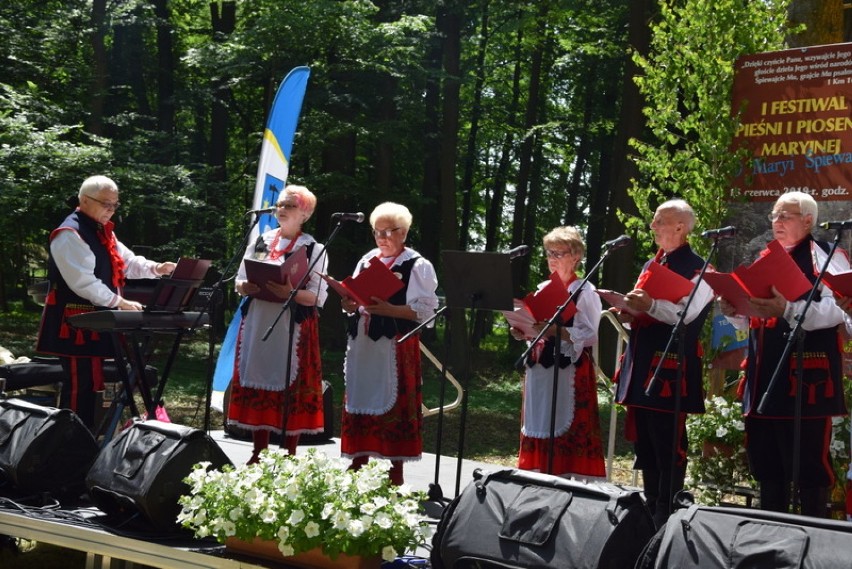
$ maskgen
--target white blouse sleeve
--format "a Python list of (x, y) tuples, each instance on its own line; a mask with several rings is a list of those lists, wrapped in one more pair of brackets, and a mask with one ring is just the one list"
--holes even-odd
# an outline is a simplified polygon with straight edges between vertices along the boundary
[(309, 263), (312, 268), (309, 276), (306, 282), (305, 289), (315, 293), (317, 297), (316, 306), (321, 308), (326, 301), (328, 296), (328, 283), (319, 275), (327, 273), (328, 263), (328, 256), (324, 246), (319, 243), (315, 243)]
[(594, 346), (598, 339), (598, 332), (602, 309), (602, 303), (599, 295), (595, 293), (595, 286), (587, 282), (577, 300), (577, 312), (574, 317), (572, 326), (567, 328), (573, 344), (578, 347), (581, 352), (583, 348)]
[[(67, 229), (58, 232), (50, 242), (51, 255), (62, 277), (75, 294), (91, 302), (94, 306), (114, 308), (120, 303), (121, 296), (115, 293), (103, 282), (94, 275), (96, 260), (89, 246), (75, 230)], [(156, 271), (157, 263), (136, 255), (117, 240), (117, 249), (125, 264), (125, 277), (130, 278), (158, 278)]]
[(161, 277), (156, 272), (157, 262), (135, 254), (121, 242), (117, 240), (116, 243), (118, 251), (125, 264), (125, 277), (129, 279), (156, 278)]
[(420, 256), (412, 268), (407, 290), (406, 303), (417, 315), (417, 319), (420, 323), (431, 317), (438, 308), (438, 299), (436, 292), (438, 283), (436, 273), (431, 262)]

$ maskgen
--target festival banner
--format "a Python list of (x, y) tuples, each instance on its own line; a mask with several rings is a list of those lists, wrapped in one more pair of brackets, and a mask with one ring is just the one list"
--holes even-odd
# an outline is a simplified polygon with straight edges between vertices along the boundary
[[(301, 66), (291, 70), (281, 83), (272, 104), (263, 137), (252, 205), (252, 209), (261, 209), (269, 207), (276, 203), (278, 195), (286, 183), (292, 147), (310, 72), (309, 67)], [(227, 330), (219, 355), (214, 373), (213, 386), (212, 407), (222, 412), (224, 393), (233, 375), (236, 341), (241, 321), (241, 312), (238, 308)], [(267, 213), (261, 215), (251, 233), (249, 243), (253, 242), (261, 232), (277, 226), (277, 220), (274, 215)]]
[(774, 201), (785, 191), (801, 191), (809, 193), (817, 200), (852, 200), (852, 42), (801, 48), (743, 56), (736, 63), (732, 99), (733, 112), (742, 111), (741, 125), (734, 140), (734, 148), (747, 147), (751, 156), (733, 183), (734, 196), (743, 196), (751, 201)]

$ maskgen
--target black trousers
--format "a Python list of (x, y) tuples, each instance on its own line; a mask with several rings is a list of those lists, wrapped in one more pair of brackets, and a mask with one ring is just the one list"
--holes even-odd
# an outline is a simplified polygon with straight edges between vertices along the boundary
[(636, 456), (634, 468), (642, 471), (646, 499), (657, 524), (663, 524), (671, 512), (673, 497), (683, 488), (686, 468), (687, 439), (685, 425), (686, 414), (681, 414), (675, 427), (674, 414), (642, 408), (633, 408), (636, 430), (636, 439), (634, 446)]
[[(750, 469), (754, 477), (760, 484), (761, 508), (772, 511), (789, 512), (793, 477), (795, 425), (793, 419), (779, 418), (772, 419), (747, 417), (745, 421), (747, 439), (746, 443)], [(835, 479), (830, 456), (831, 418), (804, 418), (801, 422), (799, 455), (798, 496), (804, 514), (824, 517), (827, 489), (834, 484)]]
[(96, 395), (94, 388), (93, 358), (85, 357), (59, 357), (66, 379), (62, 384), (60, 396), (60, 407), (70, 409), (76, 413), (81, 420), (90, 430), (94, 430)]

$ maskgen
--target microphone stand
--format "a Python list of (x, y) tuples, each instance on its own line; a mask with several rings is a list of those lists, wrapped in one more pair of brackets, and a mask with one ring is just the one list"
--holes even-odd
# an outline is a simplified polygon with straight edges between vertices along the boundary
[(222, 306), (224, 294), (222, 288), (224, 282), (235, 278), (236, 274), (226, 278), (226, 276), (244, 253), (253, 230), (259, 222), (260, 216), (254, 215), (254, 220), (249, 226), (243, 237), (240, 245), (221, 272), (219, 278), (212, 286), (210, 295), (200, 313), (193, 328), (197, 327), (203, 313), (209, 311), (211, 315), (211, 327), (208, 342), (208, 358), (206, 396), (206, 404), (204, 420), (204, 431), (209, 433), (210, 429), (213, 381), (215, 369), (212, 356), (215, 337), (215, 306)]
[(526, 349), (516, 362), (515, 367), (520, 371), (524, 371), (528, 356), (534, 347), (552, 325), (556, 327), (554, 341), (553, 385), (552, 392), (550, 422), (550, 436), (548, 454), (548, 462), (547, 473), (552, 474), (555, 442), (555, 426), (556, 398), (558, 394), (558, 381), (559, 363), (561, 359), (561, 327), (560, 316), (569, 304), (573, 302), (589, 280), (598, 270), (614, 249), (608, 248), (594, 266), (587, 273), (580, 284), (556, 310), (548, 320), (546, 324), (538, 334), (529, 344)]
[[(279, 312), (262, 337), (262, 342), (267, 340), (283, 315), (294, 302), (295, 296), (308, 280), (314, 267), (320, 259), (327, 258), (327, 250), (329, 245), (334, 239), (341, 228), (343, 219), (339, 219), (323, 247), (323, 254), (316, 255), (309, 264), (307, 269), (297, 284), (293, 286), (287, 298), (283, 303)], [(293, 339), (295, 328), (295, 313), (290, 309), (289, 321), (287, 354), (285, 368), (285, 377), (284, 396), (282, 414), (282, 430), (280, 444), (280, 448), (286, 448), (287, 436), (287, 423), (289, 419), (289, 408), (291, 397), (290, 378), (294, 347), (293, 346)]]
[(798, 497), (800, 472), (801, 434), (802, 408), (801, 410), (804, 351), (804, 338), (805, 332), (803, 328), (805, 316), (813, 301), (834, 254), (839, 245), (843, 228), (839, 228), (826, 259), (809, 292), (802, 310), (794, 316), (795, 323), (787, 338), (784, 349), (767, 387), (762, 396), (757, 409), (758, 413), (763, 414), (768, 403), (769, 395), (775, 391), (784, 365), (788, 358), (795, 342), (797, 346), (796, 367), (796, 391), (794, 405), (793, 430), (794, 428), (792, 467), (792, 512), (796, 511), (799, 501)]
[(680, 417), (682, 405), (682, 383), (685, 373), (685, 338), (686, 328), (685, 319), (700, 284), (712, 258), (718, 249), (720, 239), (725, 237), (718, 235), (714, 235), (711, 250), (700, 271), (695, 284), (692, 288), (683, 309), (679, 312), (677, 321), (673, 327), (672, 332), (652, 377), (645, 391), (645, 396), (650, 396), (659, 380), (659, 374), (673, 343), (677, 341), (677, 364), (675, 378), (673, 419), (672, 452), (669, 477), (669, 484), (667, 489), (667, 514), (671, 514), (672, 504), (672, 485), (675, 477), (680, 439)]

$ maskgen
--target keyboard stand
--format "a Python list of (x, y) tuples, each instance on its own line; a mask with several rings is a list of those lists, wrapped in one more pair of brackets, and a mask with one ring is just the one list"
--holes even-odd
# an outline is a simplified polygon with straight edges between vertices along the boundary
[[(133, 395), (138, 390), (148, 417), (155, 418), (156, 408), (160, 404), (169, 375), (175, 361), (182, 340), (187, 331), (209, 324), (208, 314), (199, 312), (159, 313), (104, 310), (71, 316), (68, 321), (75, 327), (110, 334), (114, 346), (116, 371), (122, 387), (95, 433), (97, 437), (103, 436), (104, 445), (113, 437), (125, 409), (129, 409), (133, 418), (142, 416)], [(154, 335), (174, 335), (167, 357), (165, 366), (159, 378), (156, 394), (152, 395), (145, 372), (153, 352)]]

